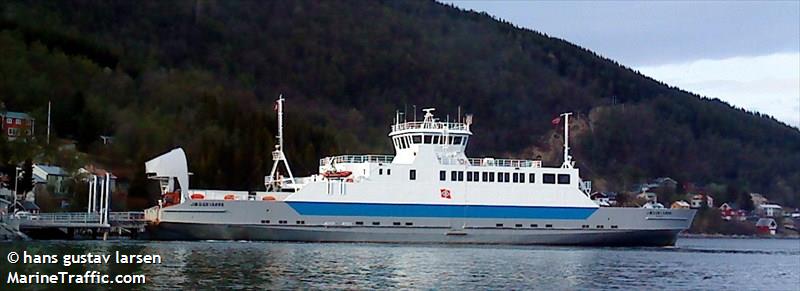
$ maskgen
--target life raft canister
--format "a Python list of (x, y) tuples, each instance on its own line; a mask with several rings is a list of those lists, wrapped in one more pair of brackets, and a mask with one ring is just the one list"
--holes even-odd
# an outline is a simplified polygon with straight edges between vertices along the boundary
[(268, 196), (270, 195), (262, 197), (262, 200), (265, 201), (274, 201), (277, 199), (273, 196)]
[(224, 200), (235, 200), (235, 195), (231, 194), (228, 194), (224, 196)]
[(198, 193), (195, 193), (190, 196), (190, 198), (193, 200), (202, 200), (206, 197), (202, 194)]

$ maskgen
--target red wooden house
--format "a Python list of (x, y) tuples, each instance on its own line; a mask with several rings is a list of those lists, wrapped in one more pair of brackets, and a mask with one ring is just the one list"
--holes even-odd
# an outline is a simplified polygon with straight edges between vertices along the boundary
[(25, 113), (17, 112), (0, 112), (0, 117), (2, 117), (2, 129), (3, 133), (9, 140), (13, 140), (19, 137), (28, 137), (33, 136), (35, 121), (33, 117)]

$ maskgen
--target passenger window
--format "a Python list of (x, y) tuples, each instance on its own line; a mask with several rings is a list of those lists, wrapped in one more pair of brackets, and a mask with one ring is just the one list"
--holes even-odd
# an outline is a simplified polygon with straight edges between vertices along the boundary
[(464, 179), (464, 173), (463, 171), (459, 171), (458, 174), (458, 181), (463, 181)]
[(455, 171), (451, 171), (451, 179), (449, 180), (453, 181), (457, 181), (457, 172)]
[(487, 182), (488, 180), (488, 172), (482, 172), (482, 180), (483, 182)]
[(473, 180), (472, 172), (466, 172), (466, 178), (468, 182), (472, 182)]
[(570, 184), (570, 175), (568, 174), (559, 174), (558, 177), (558, 184)]
[(489, 182), (494, 182), (495, 180), (495, 173), (493, 172), (489, 172)]
[(543, 174), (543, 183), (546, 184), (555, 184), (555, 174)]
[(525, 174), (523, 173), (519, 173), (519, 179), (520, 179), (519, 183), (525, 183)]
[(518, 183), (519, 182), (519, 178), (518, 173), (513, 173), (513, 181), (514, 183)]
[(409, 171), (409, 179), (412, 180), (416, 180), (416, 170), (413, 169)]
[(529, 183), (535, 183), (535, 173), (530, 173), (529, 176)]
[(432, 136), (428, 135), (425, 135), (424, 138), (424, 143), (427, 144), (431, 144), (432, 142)]
[(387, 175), (391, 175), (391, 169), (387, 169), (387, 173), (386, 171)]
[(440, 181), (445, 181), (446, 179), (446, 171), (440, 171), (439, 173), (439, 177)]
[(383, 173), (383, 169), (379, 169), (379, 175), (382, 175)]

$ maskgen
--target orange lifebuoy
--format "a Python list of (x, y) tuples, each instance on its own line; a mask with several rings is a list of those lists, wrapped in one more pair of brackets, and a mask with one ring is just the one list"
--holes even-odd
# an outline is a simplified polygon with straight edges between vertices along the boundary
[(262, 200), (265, 201), (274, 201), (277, 199), (273, 196), (268, 196), (270, 195), (262, 197)]
[(228, 194), (224, 196), (224, 200), (235, 200), (235, 195), (231, 194)]
[(197, 193), (195, 193), (190, 196), (190, 198), (193, 200), (203, 200), (205, 198), (203, 194)]

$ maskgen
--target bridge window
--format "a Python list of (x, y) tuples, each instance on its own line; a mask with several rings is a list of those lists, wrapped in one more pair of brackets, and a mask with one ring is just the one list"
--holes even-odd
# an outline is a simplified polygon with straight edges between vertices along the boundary
[(424, 138), (424, 143), (427, 144), (431, 144), (432, 142), (432, 136), (430, 135), (425, 135)]
[(466, 145), (467, 143), (468, 137), (464, 137), (462, 141), (462, 145)]
[(535, 183), (535, 173), (530, 173), (529, 176), (529, 183)]
[(422, 140), (422, 136), (420, 135), (416, 135), (412, 136), (412, 143), (415, 144), (421, 144)]
[(437, 144), (441, 143), (439, 141), (439, 136), (433, 136), (433, 140), (432, 142), (433, 144)]
[(409, 179), (412, 180), (416, 180), (416, 171), (417, 170), (413, 169), (409, 171)]
[(555, 184), (555, 174), (543, 174), (543, 183), (546, 184)]
[(462, 141), (462, 137), (458, 136), (457, 136), (453, 138), (453, 144), (456, 145), (460, 145)]
[(439, 180), (441, 181), (445, 181), (446, 179), (446, 171), (443, 171), (443, 170), (439, 172)]
[(559, 174), (558, 177), (558, 184), (570, 184), (570, 175), (568, 174)]

